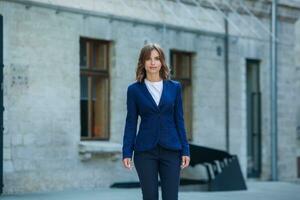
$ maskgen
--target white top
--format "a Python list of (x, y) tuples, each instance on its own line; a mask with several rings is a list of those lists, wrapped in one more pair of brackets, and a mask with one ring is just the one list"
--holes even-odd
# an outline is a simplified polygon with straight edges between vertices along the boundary
[(155, 101), (158, 106), (161, 97), (163, 86), (163, 80), (154, 82), (150, 81), (145, 78), (144, 80), (148, 90)]

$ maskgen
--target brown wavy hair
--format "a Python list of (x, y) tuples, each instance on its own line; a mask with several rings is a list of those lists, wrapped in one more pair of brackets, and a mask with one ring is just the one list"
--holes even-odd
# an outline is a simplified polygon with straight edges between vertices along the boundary
[(165, 61), (165, 55), (162, 48), (156, 43), (151, 43), (144, 45), (145, 46), (141, 49), (140, 53), (136, 70), (136, 79), (138, 82), (142, 82), (146, 78), (145, 61), (151, 56), (151, 52), (152, 50), (156, 50), (159, 54), (159, 58), (162, 65), (160, 71), (160, 77), (165, 80), (165, 79), (169, 79), (170, 71)]

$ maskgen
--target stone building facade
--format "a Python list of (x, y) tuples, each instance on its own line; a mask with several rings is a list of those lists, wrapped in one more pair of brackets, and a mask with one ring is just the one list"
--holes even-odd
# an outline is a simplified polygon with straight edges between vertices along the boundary
[[(146, 42), (158, 42), (165, 51), (168, 65), (175, 71), (181, 71), (174, 68), (179, 58), (188, 59), (188, 77), (183, 77), (188, 83), (185, 104), (189, 135), (191, 143), (220, 149), (238, 155), (244, 177), (249, 178), (254, 177), (259, 180), (269, 180), (271, 172), (270, 129), (270, 52), (269, 33), (271, 0), (256, 1), (250, 0), (243, 2), (254, 16), (252, 16), (240, 7), (235, 0), (230, 1), (231, 6), (238, 9), (239, 14), (227, 9), (226, 2), (220, 1), (218, 6), (228, 12), (228, 50), (224, 42), (226, 37), (224, 16), (207, 1), (184, 0), (180, 3), (174, 0), (130, 0), (100, 1), (34, 0), (30, 1), (0, 0), (0, 12), (4, 20), (4, 147), (4, 193), (21, 193), (25, 192), (59, 190), (70, 188), (84, 188), (107, 187), (114, 182), (138, 180), (135, 171), (130, 172), (123, 168), (121, 158), (121, 149), (126, 113), (126, 87), (135, 80), (135, 71), (139, 50)], [(299, 58), (300, 48), (300, 24), (298, 20), (300, 13), (300, 2), (289, 0), (279, 2), (278, 43), (278, 178), (282, 181), (299, 181), (300, 138), (300, 62)], [(225, 84), (226, 80), (225, 61), (226, 51), (228, 54), (229, 108), (226, 116), (226, 95)], [(194, 169), (187, 169), (182, 172), (182, 176), (190, 177)], [(251, 135), (254, 129), (259, 131), (259, 140), (253, 139)], [(95, 69), (89, 70), (84, 67), (95, 63)], [(226, 123), (228, 123), (228, 136), (226, 132)], [(258, 95), (258, 99), (250, 95)], [(97, 99), (101, 99), (98, 106)], [(99, 77), (93, 79), (86, 77)]]

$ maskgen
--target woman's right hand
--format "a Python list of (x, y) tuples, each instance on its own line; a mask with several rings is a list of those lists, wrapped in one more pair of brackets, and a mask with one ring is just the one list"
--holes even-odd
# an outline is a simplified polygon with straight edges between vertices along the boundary
[(131, 159), (132, 158), (124, 158), (123, 161), (124, 167), (128, 169), (131, 169), (132, 168)]

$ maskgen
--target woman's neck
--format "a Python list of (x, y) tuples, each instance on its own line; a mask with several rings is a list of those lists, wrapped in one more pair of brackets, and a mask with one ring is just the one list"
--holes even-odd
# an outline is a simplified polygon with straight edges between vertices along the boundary
[(160, 76), (155, 74), (147, 74), (146, 76), (147, 80), (148, 80), (152, 82), (157, 82), (162, 80)]

